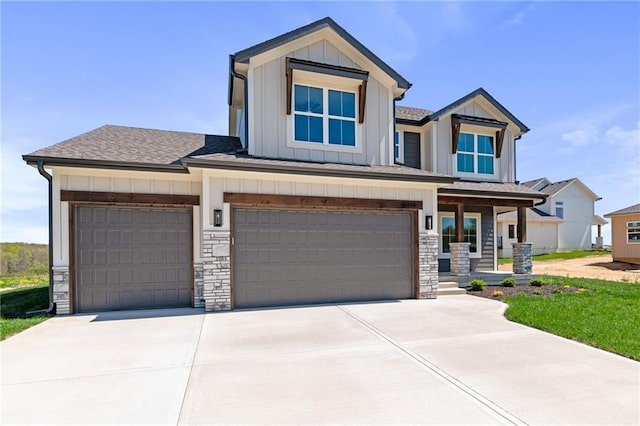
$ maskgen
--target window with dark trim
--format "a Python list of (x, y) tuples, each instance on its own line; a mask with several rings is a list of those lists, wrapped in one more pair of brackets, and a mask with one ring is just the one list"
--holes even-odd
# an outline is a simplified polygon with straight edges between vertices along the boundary
[(510, 239), (514, 239), (515, 237), (515, 225), (513, 224), (509, 224), (508, 227), (508, 238)]

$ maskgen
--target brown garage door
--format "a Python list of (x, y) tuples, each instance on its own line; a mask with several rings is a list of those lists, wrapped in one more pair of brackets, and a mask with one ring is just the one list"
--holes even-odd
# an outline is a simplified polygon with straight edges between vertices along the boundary
[(98, 207), (77, 207), (75, 220), (76, 284), (76, 305), (79, 312), (148, 308), (191, 306), (191, 211), (184, 209)]
[(412, 218), (410, 214), (343, 211), (316, 211), (236, 208), (234, 212), (234, 290), (234, 303), (237, 308), (337, 302), (411, 298), (413, 291)]

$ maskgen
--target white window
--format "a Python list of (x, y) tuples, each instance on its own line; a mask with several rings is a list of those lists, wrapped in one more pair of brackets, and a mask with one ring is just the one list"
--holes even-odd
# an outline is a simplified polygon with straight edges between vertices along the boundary
[(455, 160), (455, 166), (458, 174), (465, 175), (495, 176), (495, 137), (487, 135), (461, 132), (458, 137)]
[(563, 219), (564, 219), (564, 207), (563, 202), (558, 201), (558, 202), (555, 203), (556, 215), (558, 218)]
[[(481, 251), (481, 215), (476, 213), (464, 213), (464, 242), (470, 243), (470, 257), (475, 258), (480, 258), (482, 254)], [(456, 240), (455, 218), (453, 214), (447, 213), (440, 213), (440, 251), (441, 257), (450, 257), (450, 244)]]
[(631, 244), (640, 244), (640, 221), (636, 221), (638, 222), (627, 222), (627, 242)]
[(295, 142), (303, 142), (350, 147), (356, 147), (356, 113), (357, 109), (355, 92), (342, 91), (333, 89), (295, 84), (293, 92), (294, 117), (293, 124), (294, 128), (293, 133)]

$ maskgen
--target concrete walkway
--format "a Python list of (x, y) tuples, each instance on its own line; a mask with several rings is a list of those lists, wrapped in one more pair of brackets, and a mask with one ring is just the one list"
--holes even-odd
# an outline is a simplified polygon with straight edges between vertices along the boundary
[(2, 343), (2, 403), (0, 421), (4, 424), (18, 423), (205, 424), (339, 424), (640, 424), (640, 363), (509, 322), (502, 317), (504, 304), (467, 295), (442, 297), (436, 300), (337, 305), (241, 311), (206, 315), (198, 310), (168, 310), (87, 315), (52, 319)]

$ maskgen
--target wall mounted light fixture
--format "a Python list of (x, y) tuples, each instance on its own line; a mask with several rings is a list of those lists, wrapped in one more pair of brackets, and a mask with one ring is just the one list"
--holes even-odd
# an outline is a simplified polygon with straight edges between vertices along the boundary
[(215, 227), (221, 227), (222, 225), (222, 210), (219, 210), (217, 209), (213, 211), (213, 223)]
[(428, 230), (432, 230), (433, 228), (433, 216), (429, 215), (426, 215), (425, 218), (425, 229)]

